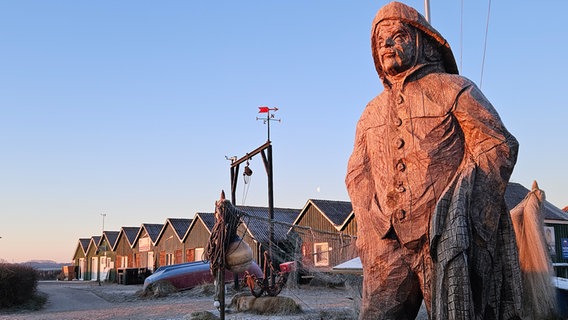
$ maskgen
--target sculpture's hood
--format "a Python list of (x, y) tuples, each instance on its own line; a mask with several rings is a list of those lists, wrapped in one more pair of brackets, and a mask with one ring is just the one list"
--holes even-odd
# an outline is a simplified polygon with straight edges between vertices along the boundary
[(438, 31), (434, 29), (420, 13), (413, 8), (399, 2), (391, 2), (380, 9), (377, 13), (372, 24), (371, 39), (372, 53), (376, 69), (381, 79), (385, 82), (385, 75), (381, 67), (376, 44), (376, 38), (375, 36), (378, 24), (382, 21), (387, 20), (398, 20), (410, 25), (422, 31), (424, 34), (432, 39), (441, 46), (439, 48), (442, 54), (443, 62), (446, 72), (453, 74), (459, 74), (455, 59), (449, 44)]

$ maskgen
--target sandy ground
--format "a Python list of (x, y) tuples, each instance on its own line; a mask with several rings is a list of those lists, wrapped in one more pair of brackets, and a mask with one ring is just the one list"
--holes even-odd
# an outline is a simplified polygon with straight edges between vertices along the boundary
[[(104, 283), (100, 286), (95, 282), (72, 281), (74, 282), (40, 282), (37, 290), (48, 296), (48, 302), (41, 311), (0, 311), (0, 320), (8, 319), (43, 320), (63, 320), (67, 319), (80, 320), (125, 320), (129, 319), (166, 320), (193, 320), (192, 313), (206, 311), (219, 316), (218, 312), (213, 305), (213, 295), (210, 287), (202, 287), (171, 294), (164, 297), (140, 297), (142, 285), (121, 285)], [(347, 320), (356, 319), (355, 311), (358, 300), (356, 292), (348, 287), (331, 288), (305, 285), (294, 288), (286, 288), (281, 292), (280, 296), (290, 297), (300, 305), (302, 312), (297, 314), (289, 315), (261, 315), (233, 312), (229, 306), (225, 315), (226, 320), (299, 320), (326, 319)], [(230, 289), (227, 295), (227, 307), (235, 292)], [(417, 319), (428, 319), (422, 311)]]

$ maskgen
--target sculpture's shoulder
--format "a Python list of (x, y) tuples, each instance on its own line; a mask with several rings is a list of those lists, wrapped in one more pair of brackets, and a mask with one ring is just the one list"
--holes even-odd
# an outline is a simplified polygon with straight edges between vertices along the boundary
[(445, 92), (449, 95), (456, 95), (460, 92), (469, 87), (475, 87), (475, 85), (472, 81), (465, 77), (459, 75), (440, 72), (432, 73), (427, 75), (420, 80), (422, 88), (426, 88), (430, 90), (439, 91), (441, 90)]
[(475, 87), (472, 81), (462, 76), (440, 72), (434, 72), (424, 76), (417, 80), (408, 84), (407, 88), (409, 94), (412, 94), (420, 100), (430, 104), (429, 113), (434, 114), (445, 114), (452, 109), (459, 96), (470, 93), (469, 87)]
[(370, 108), (379, 108), (380, 106), (384, 106), (388, 104), (388, 93), (386, 88), (384, 91), (383, 91), (368, 102), (366, 109), (366, 110)]
[(378, 95), (368, 102), (359, 120), (359, 127), (374, 127), (382, 125), (387, 117), (389, 100), (388, 102), (388, 94), (384, 91)]

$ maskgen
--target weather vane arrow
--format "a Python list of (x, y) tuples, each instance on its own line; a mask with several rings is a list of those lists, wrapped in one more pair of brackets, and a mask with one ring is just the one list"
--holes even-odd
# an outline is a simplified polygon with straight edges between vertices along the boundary
[(263, 120), (263, 124), (267, 124), (268, 133), (268, 137), (267, 141), (270, 141), (270, 121), (276, 121), (281, 122), (281, 119), (276, 119), (274, 118), (274, 114), (270, 112), (275, 112), (279, 110), (277, 107), (269, 108), (271, 107), (263, 106), (259, 106), (259, 113), (265, 113), (267, 114), (266, 118), (261, 118), (257, 117), (256, 120)]
[(277, 107), (271, 108), (270, 108), (266, 106), (260, 106), (258, 107), (259, 109), (259, 113), (269, 113), (269, 111), (274, 111), (274, 112), (278, 110), (278, 108)]

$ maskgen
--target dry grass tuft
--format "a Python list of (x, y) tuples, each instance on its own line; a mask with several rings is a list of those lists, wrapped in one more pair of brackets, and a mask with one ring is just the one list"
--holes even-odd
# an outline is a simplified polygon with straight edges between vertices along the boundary
[(139, 292), (139, 296), (144, 297), (155, 297), (155, 298), (168, 296), (173, 293), (177, 293), (178, 292), (177, 288), (173, 286), (170, 282), (166, 281), (159, 281), (150, 285), (143, 291)]
[(194, 312), (188, 317), (185, 318), (188, 320), (219, 320), (220, 318), (210, 312), (206, 311), (200, 311), (198, 312)]
[(274, 297), (264, 296), (257, 298), (253, 296), (244, 294), (238, 294), (233, 297), (229, 307), (238, 312), (247, 312), (265, 315), (273, 314), (286, 315), (296, 314), (301, 312), (300, 306), (292, 298), (279, 296)]

